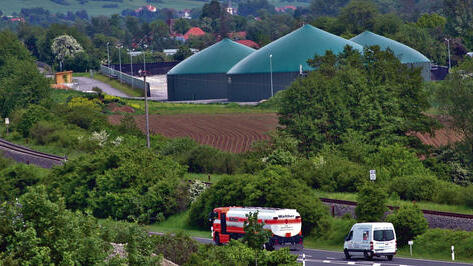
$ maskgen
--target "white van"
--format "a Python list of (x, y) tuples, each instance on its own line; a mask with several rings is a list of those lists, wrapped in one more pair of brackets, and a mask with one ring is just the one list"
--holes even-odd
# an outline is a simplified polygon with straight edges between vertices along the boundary
[(367, 259), (371, 259), (375, 256), (386, 256), (388, 260), (392, 260), (397, 251), (396, 234), (392, 223), (356, 223), (352, 228), (345, 239), (344, 246), (344, 251), (346, 259), (350, 259), (353, 254), (363, 254)]

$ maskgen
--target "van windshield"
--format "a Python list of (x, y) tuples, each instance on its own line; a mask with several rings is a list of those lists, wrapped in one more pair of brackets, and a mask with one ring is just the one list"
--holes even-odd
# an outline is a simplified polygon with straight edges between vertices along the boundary
[(389, 241), (394, 240), (394, 234), (393, 230), (374, 230), (374, 234), (373, 239), (376, 241)]

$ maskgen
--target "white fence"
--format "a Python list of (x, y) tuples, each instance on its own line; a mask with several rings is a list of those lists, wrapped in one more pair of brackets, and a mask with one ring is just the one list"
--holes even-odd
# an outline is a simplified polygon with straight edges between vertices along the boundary
[[(133, 88), (137, 88), (143, 90), (144, 90), (144, 84), (143, 80), (138, 78), (119, 71), (105, 66), (101, 65), (100, 70), (101, 73), (112, 78), (114, 78), (123, 82), (133, 87)], [(149, 82), (146, 82), (148, 96), (150, 96), (150, 86)]]

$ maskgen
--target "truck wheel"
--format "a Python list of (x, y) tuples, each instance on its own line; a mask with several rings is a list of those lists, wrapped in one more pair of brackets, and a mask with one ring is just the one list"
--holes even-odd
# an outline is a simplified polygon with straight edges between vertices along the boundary
[(347, 259), (347, 260), (351, 258), (351, 257), (347, 249), (344, 249), (345, 258)]
[(373, 258), (373, 253), (371, 252), (366, 252), (365, 250), (364, 255), (364, 257), (369, 260), (372, 260)]
[(216, 245), (221, 245), (219, 237), (220, 234), (216, 232), (215, 235), (215, 240), (214, 241)]
[(393, 255), (387, 255), (387, 259), (390, 261), (392, 261), (393, 257)]

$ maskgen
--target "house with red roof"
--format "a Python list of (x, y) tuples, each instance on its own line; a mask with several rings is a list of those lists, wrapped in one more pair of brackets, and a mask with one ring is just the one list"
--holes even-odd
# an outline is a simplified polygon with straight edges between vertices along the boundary
[(187, 40), (191, 37), (197, 37), (202, 36), (206, 34), (203, 30), (198, 27), (191, 27), (184, 35), (184, 39)]
[(260, 47), (257, 43), (251, 40), (244, 39), (246, 40), (240, 40), (236, 41), (236, 42), (244, 45), (255, 49), (259, 49)]

